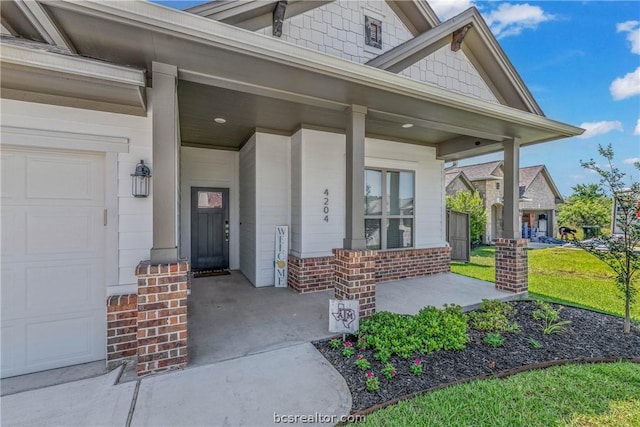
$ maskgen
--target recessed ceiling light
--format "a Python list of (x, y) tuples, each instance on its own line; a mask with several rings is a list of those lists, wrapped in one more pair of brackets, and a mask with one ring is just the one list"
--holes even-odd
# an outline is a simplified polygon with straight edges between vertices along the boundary
[(410, 123), (406, 123), (401, 126), (404, 128), (410, 128), (414, 126), (414, 124)]
[(216, 117), (215, 119), (214, 117), (214, 121), (219, 124), (223, 124), (226, 123), (226, 119), (220, 117)]

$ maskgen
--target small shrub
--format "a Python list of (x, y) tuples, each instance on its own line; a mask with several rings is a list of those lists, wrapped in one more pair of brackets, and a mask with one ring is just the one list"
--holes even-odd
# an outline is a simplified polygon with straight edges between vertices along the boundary
[(372, 371), (368, 371), (366, 375), (366, 382), (367, 390), (371, 392), (376, 391), (379, 389), (379, 380)]
[(417, 376), (421, 376), (423, 372), (423, 365), (421, 360), (416, 358), (410, 366), (410, 370), (413, 375)]
[(434, 307), (427, 307), (423, 309), (415, 316), (390, 313), (386, 312), (379, 312), (362, 321), (360, 325), (359, 339), (366, 343), (366, 347), (375, 350), (375, 358), (386, 364), (394, 354), (407, 359), (416, 353), (427, 353), (439, 350), (461, 350), (465, 348), (468, 341), (467, 331), (468, 327), (468, 318), (459, 306), (447, 306), (443, 309), (438, 309)]
[(383, 376), (384, 376), (388, 379), (390, 379), (394, 377), (397, 373), (397, 372), (394, 366), (390, 363), (386, 363), (382, 371)]
[(556, 309), (549, 304), (543, 301), (536, 301), (536, 307), (532, 313), (533, 318), (538, 321), (541, 328), (545, 335), (564, 332), (566, 330), (566, 326), (572, 322), (568, 320), (560, 320), (560, 312), (564, 307), (560, 306)]
[(361, 354), (359, 354), (356, 359), (354, 363), (360, 370), (364, 371), (370, 368), (371, 366), (369, 361)]
[(353, 347), (353, 343), (349, 342), (351, 341), (345, 341), (344, 344), (343, 350), (342, 352), (343, 356), (349, 358), (355, 354), (355, 351)]
[(532, 338), (530, 338), (529, 341), (530, 346), (534, 349), (542, 349), (543, 347), (543, 345), (539, 342), (536, 340)]
[(505, 338), (499, 333), (495, 332), (491, 332), (486, 335), (483, 341), (485, 344), (495, 348), (502, 347), (505, 341)]
[(342, 343), (343, 342), (339, 339), (332, 339), (330, 342), (330, 347), (335, 350), (339, 349), (341, 347)]
[(509, 332), (513, 333), (521, 331), (517, 323), (510, 320), (516, 313), (516, 310), (511, 303), (497, 300), (491, 300), (483, 299), (481, 307), (477, 310), (470, 312), (469, 315), (471, 326), (475, 329), (488, 332)]

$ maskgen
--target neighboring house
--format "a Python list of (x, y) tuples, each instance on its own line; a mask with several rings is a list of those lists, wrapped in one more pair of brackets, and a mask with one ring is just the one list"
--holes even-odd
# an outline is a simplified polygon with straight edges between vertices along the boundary
[[(535, 238), (541, 236), (549, 236), (553, 237), (557, 235), (557, 213), (558, 205), (564, 202), (562, 197), (547, 169), (544, 165), (538, 165), (519, 169), (519, 213), (521, 228), (521, 234), (523, 238)], [(445, 186), (447, 194), (452, 195), (459, 191), (467, 189), (470, 184), (477, 190), (485, 202), (485, 207), (488, 214), (484, 242), (489, 243), (494, 239), (502, 237), (503, 227), (504, 174), (502, 161), (495, 161), (480, 164), (465, 166), (454, 166), (445, 170)]]
[(446, 194), (451, 196), (455, 196), (458, 192), (463, 191), (472, 191), (476, 190), (473, 184), (462, 170), (454, 171), (445, 170), (445, 184)]
[[(188, 269), (239, 269), (255, 287), (274, 286), (274, 256), (284, 256), (278, 266), (288, 264), (288, 285), (299, 293), (334, 288), (338, 298), (360, 299), (361, 314), (368, 315), (375, 309), (375, 282), (449, 271), (449, 248), (445, 240), (444, 162), (504, 150), (506, 158), (517, 159), (520, 147), (578, 135), (581, 129), (546, 118), (475, 7), (441, 23), (426, 1), (214, 1), (184, 12), (145, 2), (4, 1), (2, 5), (2, 119), (2, 377), (106, 358), (111, 363), (137, 354), (139, 374), (185, 365), (186, 359)], [(140, 159), (151, 169), (151, 193), (148, 198), (132, 196), (132, 176)], [(276, 226), (289, 226), (289, 254), (275, 254)], [(496, 286), (514, 290), (526, 289), (526, 274), (516, 273)], [(517, 213), (517, 199), (505, 197), (505, 216)], [(369, 207), (363, 206), (365, 183)]]

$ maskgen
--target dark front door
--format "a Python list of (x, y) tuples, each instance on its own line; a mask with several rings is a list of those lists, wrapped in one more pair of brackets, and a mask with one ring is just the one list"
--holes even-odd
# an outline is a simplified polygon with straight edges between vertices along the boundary
[(224, 188), (214, 188), (192, 187), (191, 192), (191, 261), (193, 270), (227, 269), (229, 265), (229, 222), (228, 189)]

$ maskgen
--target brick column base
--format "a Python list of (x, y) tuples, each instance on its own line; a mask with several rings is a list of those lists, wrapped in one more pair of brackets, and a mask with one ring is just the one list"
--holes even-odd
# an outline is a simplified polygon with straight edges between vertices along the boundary
[(335, 299), (355, 299), (359, 300), (360, 306), (360, 317), (363, 318), (372, 315), (375, 311), (376, 301), (375, 297), (376, 287), (375, 279), (376, 267), (377, 251), (363, 250), (334, 249), (333, 253), (335, 257)]
[(136, 267), (136, 274), (138, 278), (138, 294), (137, 298), (138, 318), (137, 344), (138, 350), (137, 372), (138, 376), (170, 370), (184, 368), (187, 362), (187, 278), (190, 266), (188, 261), (180, 261), (175, 263), (158, 265), (151, 265), (149, 261), (143, 261)]
[(500, 238), (494, 240), (496, 250), (495, 254), (496, 274), (495, 287), (499, 289), (515, 292), (524, 292), (528, 290), (528, 267), (527, 240), (523, 239), (508, 239)]
[(137, 294), (129, 295), (118, 295), (107, 297), (107, 351), (106, 360), (108, 369), (111, 369), (128, 360), (135, 359), (137, 355)]

